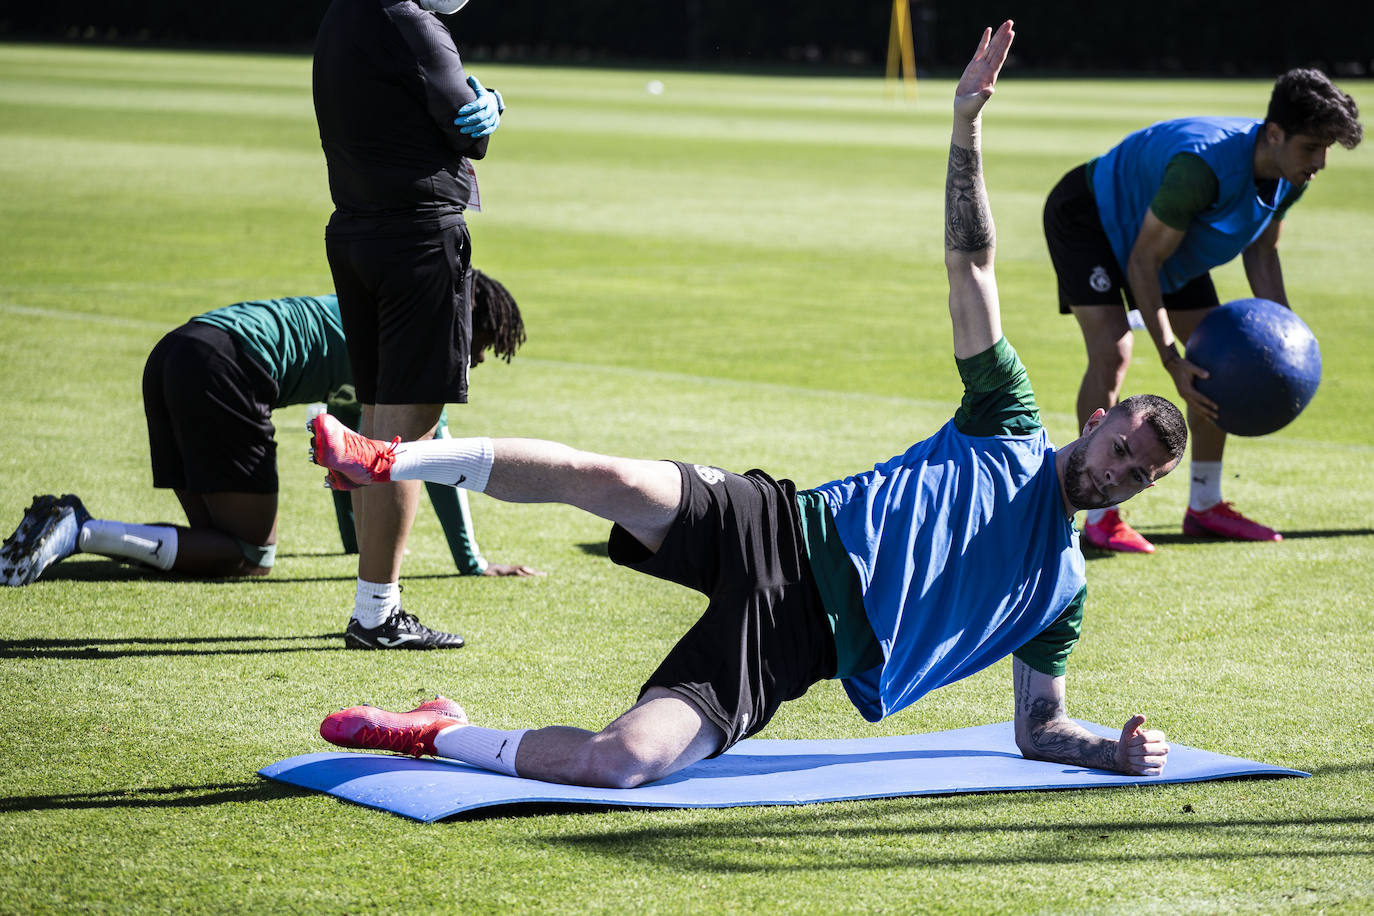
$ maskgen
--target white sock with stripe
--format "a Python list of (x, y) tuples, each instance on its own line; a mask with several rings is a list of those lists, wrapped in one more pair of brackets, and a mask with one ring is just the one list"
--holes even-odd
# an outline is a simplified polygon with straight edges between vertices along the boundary
[(177, 553), (178, 533), (173, 526), (135, 524), (90, 518), (83, 526), (77, 538), (77, 546), (80, 551), (114, 558), (129, 559), (166, 571), (174, 565)]
[(454, 486), (477, 492), (484, 491), (494, 459), (492, 440), (486, 437), (468, 438), (439, 438), (397, 445), (395, 459), (390, 472), (391, 480), (420, 480)]
[(434, 737), (434, 744), (437, 755), (461, 761), (485, 769), (513, 776), (519, 776), (515, 768), (516, 754), (521, 741), (529, 729), (504, 730), (464, 725), (445, 728)]

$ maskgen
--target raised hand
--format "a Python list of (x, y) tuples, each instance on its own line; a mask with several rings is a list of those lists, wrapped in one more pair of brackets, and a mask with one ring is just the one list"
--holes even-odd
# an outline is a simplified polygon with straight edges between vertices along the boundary
[(1007, 56), (1014, 36), (1013, 22), (1009, 20), (1001, 25), (995, 33), (989, 28), (984, 31), (976, 51), (956, 86), (954, 108), (956, 115), (971, 121), (977, 118), (983, 106), (993, 93), (996, 81)]

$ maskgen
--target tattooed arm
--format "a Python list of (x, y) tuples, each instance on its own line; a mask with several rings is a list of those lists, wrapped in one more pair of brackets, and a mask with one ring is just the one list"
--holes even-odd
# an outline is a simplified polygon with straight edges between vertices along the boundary
[(999, 305), (993, 269), (995, 232), (982, 169), (981, 150), (981, 109), (994, 91), (994, 85), (1007, 56), (1014, 34), (1011, 21), (1006, 22), (994, 33), (985, 29), (978, 48), (955, 89), (953, 133), (948, 162), (945, 208), (945, 259), (949, 283), (949, 305), (953, 326), (955, 356), (969, 358), (989, 348), (1002, 336)]
[(1013, 673), (1015, 685), (1015, 740), (1023, 756), (1028, 758), (1117, 771), (1133, 775), (1159, 775), (1163, 770), (1169, 748), (1162, 731), (1143, 728), (1145, 716), (1138, 714), (1131, 716), (1118, 739), (1104, 738), (1090, 732), (1068, 719), (1065, 713), (1065, 679), (1040, 673), (1014, 656)]

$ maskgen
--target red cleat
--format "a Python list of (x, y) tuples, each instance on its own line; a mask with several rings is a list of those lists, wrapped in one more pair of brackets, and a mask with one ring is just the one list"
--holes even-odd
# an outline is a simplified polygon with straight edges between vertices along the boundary
[(435, 716), (454, 720), (459, 724), (468, 724), (468, 719), (464, 710), (460, 705), (449, 699), (440, 695), (431, 700), (427, 701), (405, 715), (414, 715), (424, 713), (429, 713)]
[(1232, 508), (1232, 503), (1223, 501), (1203, 511), (1187, 510), (1183, 523), (1183, 534), (1194, 537), (1219, 537), (1233, 540), (1278, 542), (1282, 540), (1282, 535), (1273, 529), (1248, 519)]
[(1100, 520), (1094, 523), (1085, 523), (1082, 530), (1082, 538), (1095, 548), (1106, 551), (1151, 553), (1155, 551), (1155, 546), (1122, 519), (1118, 510), (1114, 508), (1106, 511)]
[[(435, 755), (434, 737), (447, 727), (467, 725), (466, 717), (460, 707), (443, 698), (437, 698), (409, 712), (396, 713), (365, 705), (344, 709), (325, 718), (320, 727), (320, 735), (331, 743), (342, 747), (390, 751), (418, 757), (424, 754)], [(444, 714), (451, 709), (459, 713), (459, 718)]]
[(396, 438), (389, 444), (367, 438), (349, 429), (331, 414), (324, 413), (315, 417), (306, 425), (311, 434), (311, 457), (315, 463), (330, 470), (327, 479), (332, 489), (345, 490), (368, 484), (389, 482), (391, 468), (395, 460), (395, 449), (400, 440)]

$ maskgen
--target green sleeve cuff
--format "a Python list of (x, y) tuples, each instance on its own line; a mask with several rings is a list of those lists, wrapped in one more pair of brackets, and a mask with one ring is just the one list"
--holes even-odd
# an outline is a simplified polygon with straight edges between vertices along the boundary
[(1042, 428), (1038, 407), (1028, 375), (1015, 350), (1003, 336), (985, 351), (965, 359), (956, 358), (956, 364), (965, 388), (964, 396), (954, 418), (955, 427), (965, 435), (982, 437), (1031, 435)]
[(1052, 677), (1063, 676), (1066, 672), (1066, 663), (1080, 635), (1087, 587), (1083, 586), (1064, 610), (1050, 626), (1012, 654), (1034, 670)]

